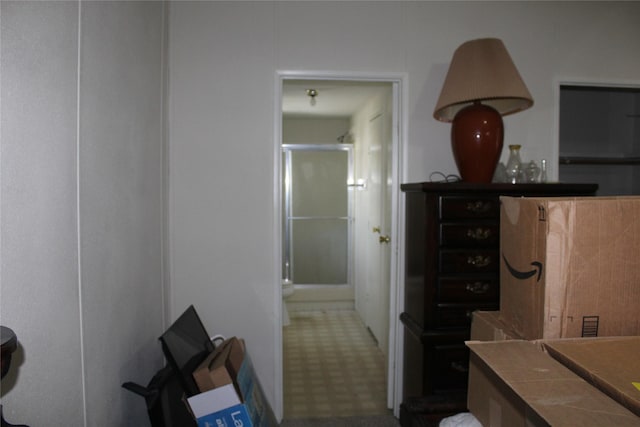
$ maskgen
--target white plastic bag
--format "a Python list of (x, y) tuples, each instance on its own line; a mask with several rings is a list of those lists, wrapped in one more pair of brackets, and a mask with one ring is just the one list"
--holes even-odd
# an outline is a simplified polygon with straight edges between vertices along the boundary
[(450, 417), (446, 418), (440, 421), (439, 427), (483, 427), (479, 421), (470, 413), (461, 413)]

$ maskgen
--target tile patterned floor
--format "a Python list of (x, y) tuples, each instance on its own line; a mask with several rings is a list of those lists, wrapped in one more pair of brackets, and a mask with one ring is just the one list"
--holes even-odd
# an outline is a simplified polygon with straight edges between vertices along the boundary
[(284, 419), (305, 418), (338, 417), (358, 415), (386, 415), (391, 412), (386, 407), (386, 366), (382, 352), (377, 347), (372, 337), (354, 311), (315, 311), (291, 313), (291, 325), (285, 327), (283, 331), (284, 355)]

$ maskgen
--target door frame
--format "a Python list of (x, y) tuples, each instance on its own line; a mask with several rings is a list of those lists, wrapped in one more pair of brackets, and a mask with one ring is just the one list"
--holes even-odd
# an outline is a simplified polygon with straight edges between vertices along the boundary
[(274, 361), (275, 385), (273, 406), (278, 420), (283, 418), (283, 364), (282, 303), (282, 206), (281, 202), (282, 174), (281, 144), (282, 140), (282, 108), (283, 84), (285, 80), (327, 80), (385, 82), (392, 84), (393, 124), (392, 175), (394, 184), (392, 187), (391, 226), (390, 294), (389, 357), (387, 369), (387, 405), (393, 409), (394, 416), (398, 417), (402, 393), (403, 329), (398, 317), (403, 308), (404, 286), (402, 278), (404, 274), (404, 204), (400, 189), (400, 183), (406, 181), (406, 154), (408, 142), (408, 73), (393, 73), (342, 72), (338, 71), (277, 71), (275, 76), (274, 105), (273, 168), (273, 210), (274, 214), (273, 221), (275, 234), (272, 284), (275, 290), (274, 294), (275, 332), (276, 339)]

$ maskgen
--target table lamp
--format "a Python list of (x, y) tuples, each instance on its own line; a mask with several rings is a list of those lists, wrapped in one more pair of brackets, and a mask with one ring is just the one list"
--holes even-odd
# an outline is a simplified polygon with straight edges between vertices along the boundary
[(525, 110), (533, 105), (533, 99), (522, 79), (502, 41), (495, 38), (484, 38), (465, 42), (455, 51), (440, 95), (433, 114), (435, 119), (445, 122), (452, 122), (451, 137), (453, 155), (463, 182), (487, 183), (491, 182), (502, 151), (504, 130), (502, 116)]

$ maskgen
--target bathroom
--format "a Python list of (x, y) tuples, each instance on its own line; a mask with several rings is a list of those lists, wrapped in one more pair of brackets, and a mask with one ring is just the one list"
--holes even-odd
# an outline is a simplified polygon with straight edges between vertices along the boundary
[[(395, 138), (393, 134), (393, 82), (380, 81), (285, 79), (283, 85), (282, 130), (282, 228), (283, 326), (286, 332), (292, 318), (300, 318), (310, 313), (354, 313), (382, 355), (381, 380), (386, 389), (389, 339), (390, 283), (390, 182), (393, 145)], [(285, 417), (288, 408), (285, 389)]]

